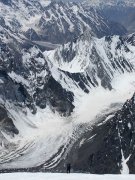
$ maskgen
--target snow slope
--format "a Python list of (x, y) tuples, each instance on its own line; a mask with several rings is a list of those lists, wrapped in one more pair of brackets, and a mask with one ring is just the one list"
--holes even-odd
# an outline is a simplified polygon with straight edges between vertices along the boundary
[[(8, 146), (6, 147), (5, 141), (1, 141), (0, 157), (1, 169), (10, 168), (23, 168), (36, 167), (44, 163), (44, 169), (52, 169), (56, 167), (70, 147), (78, 137), (82, 130), (78, 131), (78, 127), (81, 124), (89, 124), (89, 126), (96, 122), (98, 118), (103, 114), (106, 114), (106, 109), (109, 109), (109, 113), (114, 110), (109, 107), (113, 104), (118, 103), (123, 103), (129, 98), (131, 98), (135, 88), (134, 55), (134, 36), (126, 37), (124, 40), (117, 36), (98, 39), (93, 37), (88, 33), (80, 37), (76, 42), (66, 44), (53, 51), (42, 53), (39, 49), (34, 47), (22, 52), (20, 62), (22, 62), (18, 65), (19, 61), (16, 61), (16, 55), (14, 59), (16, 66), (8, 65), (7, 57), (4, 60), (3, 72), (5, 70), (5, 66), (12, 67), (6, 69), (7, 74), (10, 80), (10, 87), (5, 87), (10, 89), (10, 93), (12, 96), (12, 92), (21, 93), (27, 91), (26, 99), (21, 102), (21, 97), (25, 98), (23, 94), (13, 94), (13, 97), (7, 96), (6, 102), (4, 101), (5, 95), (1, 96), (1, 103), (7, 110), (9, 115), (12, 119), (17, 130), (18, 128), (19, 134), (12, 137), (4, 131), (2, 129), (2, 135), (8, 142)], [(70, 105), (74, 106), (73, 112), (67, 112)], [(19, 92), (18, 87), (19, 85), (23, 86), (23, 91)], [(68, 52), (71, 56), (67, 56), (64, 59), (64, 52)], [(4, 77), (3, 79), (6, 86), (8, 84), (8, 80)], [(64, 112), (62, 115), (63, 109), (59, 110), (59, 106), (63, 108), (65, 106)], [(38, 95), (37, 88), (39, 92)]]
[[(91, 35), (86, 41), (83, 37), (74, 44), (73, 49), (75, 46), (76, 56), (74, 59), (69, 61), (69, 68), (65, 69), (64, 68), (65, 59), (61, 58), (59, 63), (58, 58), (53, 51), (45, 53), (45, 57), (38, 62), (36, 77), (40, 76), (39, 69), (43, 71), (43, 77), (47, 75), (48, 71), (44, 72), (44, 68), (38, 69), (39, 65), (44, 66), (44, 60), (47, 59), (48, 65), (45, 70), (49, 70), (53, 78), (65, 89), (69, 92), (70, 90), (74, 95), (74, 99), (73, 104), (75, 108), (70, 116), (61, 116), (57, 109), (51, 109), (51, 105), (47, 103), (46, 107), (42, 109), (35, 103), (36, 113), (34, 115), (26, 105), (22, 107), (17, 106), (12, 102), (8, 102), (4, 103), (5, 106), (13, 120), (16, 127), (19, 131), (19, 134), (12, 138), (4, 133), (3, 136), (8, 140), (10, 145), (15, 143), (16, 147), (5, 149), (5, 146), (1, 148), (1, 152), (0, 156), (1, 162), (1, 169), (8, 168), (22, 168), (35, 167), (44, 164), (44, 168), (48, 169), (52, 169), (57, 166), (59, 162), (64, 156), (65, 150), (71, 145), (70, 143), (77, 139), (81, 131), (77, 131), (79, 125), (89, 123), (89, 126), (97, 121), (97, 116), (100, 116), (106, 113), (106, 109), (112, 105), (110, 104), (120, 103), (124, 103), (127, 99), (131, 98), (135, 88), (135, 83), (134, 76), (135, 78), (134, 67), (134, 46), (128, 43), (121, 44), (121, 40), (117, 36), (112, 38), (108, 42), (105, 38), (98, 40), (91, 40)], [(16, 77), (13, 72), (9, 74), (10, 78), (17, 83), (20, 83), (28, 89), (28, 93), (33, 99), (36, 94), (36, 87), (37, 87), (44, 91), (44, 85), (46, 82), (41, 77), (39, 83), (34, 77), (36, 67), (32, 68), (31, 62), (29, 58), (30, 54), (26, 54), (23, 58), (24, 65), (29, 66), (31, 70), (31, 72), (27, 79), (28, 85), (23, 80), (17, 73)], [(85, 54), (91, 50), (89, 43), (93, 43), (93, 48), (96, 48), (99, 56), (95, 55), (95, 62), (97, 57), (103, 58), (99, 61), (103, 63), (102, 71), (110, 77), (109, 82), (106, 80), (112, 87), (111, 89), (105, 87), (101, 82), (102, 78), (98, 75), (99, 67), (93, 62), (91, 58), (85, 58)], [(85, 92), (85, 88), (82, 88), (79, 84), (81, 81), (82, 71), (87, 81), (83, 81), (88, 91)], [(78, 83), (74, 78), (73, 69), (76, 73), (76, 67), (78, 68), (77, 72), (79, 73), (80, 79)], [(63, 47), (69, 49), (70, 43), (55, 50), (61, 55), (61, 48)], [(94, 85), (89, 81), (87, 80), (88, 74), (94, 83), (94, 79), (99, 83)], [(120, 63), (113, 67), (110, 61), (115, 59)], [(38, 53), (34, 48), (30, 55), (33, 57), (33, 51), (35, 58)], [(81, 65), (86, 59), (86, 66), (83, 70)], [(112, 53), (112, 60), (109, 59), (108, 52)], [(125, 66), (122, 65), (123, 59), (125, 59)], [(79, 60), (80, 53), (84, 53), (81, 58)], [(26, 79), (25, 73), (20, 75)], [(131, 50), (126, 52), (127, 46)], [(95, 74), (92, 74), (92, 67), (94, 70)], [(86, 46), (86, 51), (80, 52), (85, 48)], [(75, 62), (71, 67), (70, 63)], [(102, 43), (102, 48), (98, 45)], [(81, 60), (82, 60), (81, 64), (77, 62)], [(82, 43), (85, 47), (81, 48)], [(116, 47), (120, 44), (120, 48)], [(49, 159), (55, 155), (53, 159)], [(34, 59), (38, 61), (38, 58)], [(76, 66), (79, 65), (79, 68)]]
[(78, 173), (80, 174), (64, 174), (60, 173), (62, 174), (44, 173), (35, 173), (37, 174), (29, 173), (13, 173), (11, 174), (0, 174), (0, 179), (3, 180), (15, 180), (13, 179), (22, 180), (45, 180), (43, 179), (52, 180), (125, 180), (129, 179), (130, 180), (134, 180), (135, 176), (133, 175), (128, 176), (126, 175), (98, 175), (84, 174)]

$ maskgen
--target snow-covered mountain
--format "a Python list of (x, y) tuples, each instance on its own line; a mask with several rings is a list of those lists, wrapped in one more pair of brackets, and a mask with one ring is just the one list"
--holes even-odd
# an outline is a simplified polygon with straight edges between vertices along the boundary
[[(87, 128), (92, 124), (100, 119), (97, 115), (101, 112), (105, 117), (114, 112), (122, 106), (115, 103), (122, 103), (134, 93), (134, 60), (135, 54), (134, 34), (124, 38), (117, 36), (98, 39), (92, 36), (90, 32), (86, 31), (76, 42), (69, 43), (61, 46), (55, 50), (42, 53), (37, 47), (35, 47), (19, 52), (13, 51), (12, 47), (4, 44), (1, 48), (1, 84), (0, 88), (1, 94), (1, 110), (3, 112), (1, 135), (1, 168), (26, 168), (36, 166), (43, 164), (45, 169), (51, 169), (57, 165), (68, 149), (79, 135), (85, 130), (85, 124), (90, 124)], [(84, 127), (78, 131), (80, 124), (84, 124)], [(116, 104), (115, 106), (109, 107), (112, 104)], [(103, 112), (108, 107), (107, 112)], [(106, 95), (106, 101), (103, 100)], [(54, 157), (51, 161), (51, 156)]]
[[(85, 172), (89, 172), (93, 174), (130, 174), (135, 174), (134, 167), (135, 169), (134, 160), (134, 156), (135, 150), (134, 146), (135, 140), (135, 125), (134, 127), (135, 121), (135, 94), (132, 98), (127, 101), (119, 111), (115, 114), (111, 114), (107, 117), (102, 117), (102, 122), (93, 127), (91, 131), (83, 133), (81, 138), (79, 138), (77, 142), (73, 146), (68, 154), (69, 161), (70, 161), (75, 172), (79, 172), (83, 171)], [(62, 169), (64, 163), (61, 163), (59, 168)]]
[[(135, 34), (120, 36), (115, 34), (125, 34), (125, 30), (121, 25), (117, 24), (113, 30), (115, 24), (105, 19), (94, 9), (89, 10), (80, 5), (73, 3), (64, 4), (64, 3), (48, 2), (32, 0), (31, 1), (23, 0), (19, 1), (9, 0), (7, 1), (0, 1), (1, 16), (0, 21), (0, 124), (0, 169), (35, 168), (44, 170), (56, 170), (63, 171), (64, 164), (71, 158), (73, 165), (79, 160), (72, 158), (72, 151), (84, 133), (88, 131), (90, 138), (93, 136), (92, 125), (96, 132), (95, 123), (99, 125), (108, 120), (113, 116), (117, 116), (116, 112), (122, 108), (123, 103), (133, 95), (135, 86), (134, 75), (135, 77)], [(112, 172), (107, 169), (108, 164), (105, 162), (106, 172), (95, 165), (92, 170), (85, 166), (87, 171), (95, 173)], [(129, 158), (129, 154), (124, 155), (118, 158), (119, 168), (113, 168), (114, 173), (120, 172), (122, 168), (122, 157)], [(74, 170), (86, 171), (77, 162), (78, 166), (73, 166)], [(49, 51), (44, 51), (44, 46), (53, 49)], [(95, 154), (95, 159), (94, 163), (97, 163), (98, 154)], [(126, 146), (124, 150), (122, 147), (122, 154), (128, 150)], [(111, 36), (105, 36), (99, 39), (102, 35), (113, 35)], [(94, 140), (93, 148), (97, 144)], [(109, 129), (111, 126), (111, 121), (109, 121)], [(104, 131), (104, 125), (100, 132)], [(117, 132), (115, 138), (119, 138)], [(108, 145), (108, 151), (112, 148)], [(82, 138), (80, 148), (83, 143)], [(120, 152), (120, 145), (119, 150), (118, 157)]]
[[(76, 76), (81, 73), (84, 78), (82, 78), (82, 88), (89, 92), (89, 86), (95, 86), (101, 85), (105, 88), (112, 89), (111, 82), (114, 77), (114, 75), (116, 72), (120, 74), (126, 72), (124, 71), (131, 72), (134, 70), (133, 64), (131, 63), (129, 59), (134, 57), (133, 53), (132, 55), (132, 50), (130, 49), (131, 45), (127, 43), (128, 39), (129, 38), (134, 39), (134, 34), (128, 37), (124, 38), (116, 36), (110, 37), (105, 37), (101, 39), (94, 38), (91, 34), (91, 32), (87, 31), (75, 42), (72, 42), (64, 45), (50, 53), (51, 52), (46, 52), (48, 55), (49, 59), (52, 63), (54, 65), (58, 68), (69, 73), (75, 74), (76, 72)], [(78, 77), (73, 80), (78, 81)], [(79, 83), (80, 85), (80, 80)]]
[(118, 5), (123, 6), (132, 6), (130, 7), (135, 6), (135, 1), (133, 0), (85, 0), (83, 1), (82, 2), (82, 3), (87, 5), (88, 7), (88, 5), (96, 7), (96, 6), (100, 7), (107, 6), (117, 6), (115, 5), (120, 6)]
[(134, 33), (135, 25), (135, 1), (133, 0), (130, 1), (126, 0), (108, 0), (110, 1), (103, 0), (105, 1), (100, 0), (92, 1), (87, 0), (82, 2), (83, 6), (88, 9), (91, 9), (91, 7), (94, 7), (97, 11), (98, 12), (104, 17), (113, 22), (116, 22), (120, 24), (126, 28), (128, 33)]
[(27, 41), (27, 44), (36, 44), (44, 46), (48, 46), (47, 42), (51, 42), (56, 44), (63, 43), (67, 42), (73, 39), (78, 37), (80, 35), (87, 29), (91, 30), (96, 36), (101, 37), (105, 35), (110, 35), (114, 34), (121, 35), (126, 33), (126, 29), (119, 24), (111, 22), (104, 18), (92, 8), (89, 12), (79, 4), (71, 3), (56, 2), (52, 2), (47, 4), (43, 1), (31, 0), (29, 2), (26, 0), (17, 1), (13, 0), (8, 1), (0, 1), (1, 15), (0, 13), (1, 30), (7, 35), (3, 37), (9, 36), (17, 39), (21, 41)]
[(114, 21), (120, 23), (127, 29), (128, 33), (134, 33), (135, 25), (135, 6), (126, 6), (118, 5), (120, 6), (115, 5), (117, 6), (104, 7), (103, 9), (100, 9), (102, 15), (111, 20), (112, 21)]

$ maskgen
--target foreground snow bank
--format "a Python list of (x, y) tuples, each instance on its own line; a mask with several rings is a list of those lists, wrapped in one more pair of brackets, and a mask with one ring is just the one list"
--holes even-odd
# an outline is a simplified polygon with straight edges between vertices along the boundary
[(66, 174), (44, 173), (13, 173), (11, 174), (0, 174), (0, 180), (128, 180), (126, 179), (130, 180), (134, 180), (135, 179), (135, 175), (98, 175), (82, 174)]

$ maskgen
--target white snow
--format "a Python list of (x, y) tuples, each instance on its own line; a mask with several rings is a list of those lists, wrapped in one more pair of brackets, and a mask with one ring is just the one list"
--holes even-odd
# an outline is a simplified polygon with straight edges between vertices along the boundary
[[(64, 58), (66, 59), (66, 57), (63, 58), (61, 55), (61, 51), (63, 47), (64, 46), (60, 46), (60, 48), (58, 52), (58, 54), (60, 57), (59, 61), (56, 61), (55, 58), (55, 49), (54, 51), (50, 51), (46, 52), (48, 51), (45, 52), (45, 56), (48, 56), (50, 61), (54, 64), (53, 65), (62, 70), (72, 73), (84, 72), (87, 67), (89, 64), (89, 57), (91, 53), (91, 44), (86, 41), (80, 41), (80, 43), (76, 45), (76, 44), (73, 43), (73, 49), (76, 53), (77, 50), (77, 57), (76, 55), (71, 62), (66, 62), (65, 63)], [(70, 44), (66, 44), (65, 43), (64, 48), (68, 48), (68, 45)], [(79, 52), (78, 50), (79, 48), (80, 50)], [(82, 52), (83, 49), (83, 54)]]
[[(45, 52), (46, 59), (48, 60), (49, 66), (51, 73), (55, 80), (61, 84), (63, 88), (73, 92), (75, 96), (74, 102), (75, 108), (70, 120), (63, 126), (61, 126), (61, 129), (66, 128), (68, 124), (72, 130), (70, 136), (71, 137), (75, 129), (78, 125), (87, 123), (92, 124), (96, 122), (101, 115), (111, 114), (109, 109), (112, 104), (118, 103), (122, 105), (126, 100), (131, 98), (134, 92), (135, 86), (135, 79), (134, 81), (135, 74), (134, 72), (130, 73), (126, 72), (122, 73), (116, 70), (112, 69), (110, 62), (106, 55), (105, 51), (107, 44), (103, 43), (103, 39), (96, 41), (96, 46), (98, 53), (102, 55), (103, 61), (105, 68), (112, 78), (112, 90), (104, 89), (101, 85), (100, 80), (96, 77), (99, 83), (98, 87), (87, 87), (91, 93), (87, 94), (83, 92), (83, 91), (74, 80), (68, 77), (65, 73), (59, 70), (64, 70), (70, 72), (70, 73), (83, 72), (89, 68), (91, 72), (92, 65), (91, 61), (86, 56), (91, 49), (90, 44), (86, 42), (81, 42), (77, 45), (73, 44), (73, 49), (79, 49), (78, 55), (78, 57), (73, 58), (73, 60), (69, 63), (64, 62), (61, 58), (57, 61), (54, 56), (56, 50), (49, 52)], [(119, 36), (113, 38), (114, 43), (111, 47), (112, 51), (113, 51)], [(113, 117), (112, 114), (105, 119), (104, 123), (109, 119)], [(113, 72), (113, 78), (110, 72), (112, 71), (108, 72), (108, 66)], [(130, 62), (130, 58), (134, 56), (134, 53), (133, 56), (126, 56)], [(80, 147), (84, 142), (84, 140), (80, 142)], [(68, 48), (68, 44), (66, 44), (64, 48)], [(62, 54), (58, 50), (58, 55)], [(82, 58), (80, 57), (84, 57), (84, 63)], [(83, 47), (88, 47), (89, 44), (89, 49)], [(121, 107), (116, 107), (117, 110)], [(108, 65), (106, 67), (105, 63)], [(121, 162), (125, 162), (124, 160)], [(86, 59), (86, 64), (85, 62)], [(123, 167), (124, 169), (124, 164)], [(114, 55), (115, 58), (115, 54)]]
[[(134, 84), (134, 80), (135, 74), (124, 74), (126, 75), (121, 74), (121, 77), (116, 77), (112, 83), (114, 88), (112, 91), (106, 90), (101, 87), (93, 88), (89, 94), (86, 94), (77, 88), (73, 87), (72, 91), (76, 93), (76, 98), (74, 102), (75, 106), (76, 107), (72, 116), (68, 118), (60, 117), (60, 115), (56, 113), (54, 114), (48, 107), (44, 110), (38, 109), (36, 115), (32, 115), (28, 109), (25, 109), (26, 113), (25, 114), (15, 107), (12, 107), (11, 104), (7, 108), (11, 115), (14, 120), (15, 125), (19, 131), (19, 136), (9, 141), (14, 142), (18, 142), (19, 147), (12, 153), (12, 149), (10, 153), (7, 151), (0, 155), (0, 159), (1, 158), (7, 159), (7, 163), (1, 164), (1, 168), (8, 167), (27, 167), (40, 165), (46, 161), (59, 150), (60, 147), (64, 145), (62, 150), (53, 160), (50, 164), (45, 164), (45, 167), (50, 168), (56, 166), (63, 154), (64, 150), (68, 145), (71, 138), (74, 139), (77, 137), (73, 136), (74, 131), (79, 124), (83, 124), (87, 123), (92, 124), (94, 123), (98, 115), (101, 116), (102, 112), (104, 114), (106, 109), (113, 103), (123, 103), (129, 98), (131, 98), (135, 88)], [(18, 152), (22, 151), (25, 156), (21, 156)], [(123, 167), (127, 161), (123, 160), (122, 159)], [(81, 142), (80, 145), (81, 146), (83, 142)], [(16, 156), (20, 156), (17, 159)], [(11, 158), (14, 161), (10, 161)], [(25, 148), (26, 144), (28, 146)], [(77, 135), (77, 132), (74, 133)], [(57, 74), (54, 75), (57, 76)]]
[(131, 129), (132, 125), (131, 127), (131, 123), (128, 123), (128, 128)]
[(0, 84), (4, 84), (4, 82), (1, 78), (0, 80)]
[(63, 15), (65, 20), (69, 25), (69, 29), (71, 32), (74, 31), (74, 25), (64, 11), (64, 10), (61, 6), (60, 9)]
[(126, 73), (126, 74), (114, 78), (112, 85), (113, 85), (113, 89), (112, 91), (106, 90), (105, 89), (101, 87), (93, 88), (89, 94), (84, 94), (79, 98), (79, 102), (76, 101), (75, 104), (76, 109), (75, 109), (77, 117), (76, 120), (77, 123), (85, 122), (89, 122), (93, 123), (93, 121), (96, 117), (98, 115), (103, 111), (108, 108), (111, 104), (116, 103), (124, 103), (126, 100), (131, 98), (134, 92), (135, 84), (133, 83), (134, 81), (135, 73), (131, 74), (130, 73)]
[[(127, 59), (126, 60), (134, 65), (135, 63), (134, 61), (135, 57), (135, 47), (130, 45), (131, 44), (126, 44), (130, 51), (126, 52), (124, 49), (124, 44), (121, 49), (116, 50), (117, 45), (119, 42), (119, 36), (115, 36), (112, 38), (112, 42), (110, 46), (111, 47), (107, 47), (109, 46), (108, 42), (105, 41), (105, 37), (100, 39), (94, 38), (88, 34), (88, 39), (84, 40), (80, 39), (76, 43), (72, 43), (72, 49), (71, 53), (75, 52), (75, 57), (71, 58), (72, 59), (67, 59), (67, 57), (63, 57), (62, 54), (63, 50), (68, 53), (69, 56), (70, 52), (70, 48), (71, 44), (70, 43), (64, 44), (64, 45), (57, 48), (56, 50), (52, 51), (45, 52), (44, 55), (48, 57), (49, 60), (55, 67), (67, 72), (74, 73), (80, 73), (87, 72), (88, 74), (94, 72), (92, 71), (97, 71), (97, 69), (94, 63), (94, 59), (91, 58), (92, 52), (93, 54), (92, 50), (93, 46), (96, 49), (97, 53), (102, 59), (100, 59), (102, 65), (105, 70), (110, 78), (113, 78), (113, 74), (118, 73), (117, 76), (122, 73), (122, 69), (124, 72), (125, 70), (123, 67), (120, 62), (122, 58), (123, 59)], [(115, 65), (117, 69), (116, 71), (112, 66), (111, 60)], [(112, 53), (112, 58), (108, 57), (108, 53)], [(119, 59), (118, 58), (120, 59), (116, 64), (115, 59)], [(126, 69), (130, 71), (129, 67)]]
[(117, 126), (119, 141), (120, 141), (121, 153), (122, 158), (121, 161), (121, 172), (120, 170), (121, 174), (129, 174), (130, 171), (129, 170), (128, 164), (127, 163), (129, 160), (132, 154), (128, 154), (130, 155), (126, 158), (125, 159), (124, 153), (122, 147), (122, 145), (121, 140), (122, 142), (121, 138), (122, 140), (120, 133), (119, 127)]
[(83, 138), (80, 143), (79, 146), (80, 147), (84, 144), (85, 140), (85, 138)]
[(128, 180), (133, 180), (135, 179), (135, 175), (100, 175), (84, 174), (79, 173), (77, 174), (67, 174), (49, 173), (13, 173), (11, 174), (0, 174), (0, 179), (3, 180), (25, 180), (23, 179), (28, 180)]
[[(43, 110), (37, 107), (37, 112), (34, 116), (28, 108), (17, 107), (9, 102), (4, 102), (9, 114), (13, 120), (16, 127), (19, 131), (19, 135), (12, 138), (3, 132), (2, 133), (3, 137), (14, 147), (0, 149), (0, 161), (1, 165), (0, 168), (13, 168), (38, 166), (50, 159), (62, 146), (62, 149), (55, 157), (52, 161), (44, 165), (44, 167), (51, 168), (57, 165), (63, 154), (65, 149), (67, 148), (71, 139), (76, 139), (77, 132), (76, 131), (78, 125), (87, 123), (92, 124), (97, 120), (97, 116), (103, 115), (112, 103), (124, 103), (127, 99), (131, 98), (135, 88), (135, 73), (129, 73), (125, 72), (123, 74), (118, 70), (114, 70), (111, 65), (110, 60), (107, 56), (106, 50), (108, 44), (104, 42), (104, 38), (101, 39), (93, 41), (81, 40), (78, 44), (72, 43), (73, 49), (77, 54), (70, 62), (65, 62), (65, 56), (64, 59), (60, 56), (60, 60), (55, 59), (55, 51), (44, 52), (48, 59), (48, 62), (51, 73), (55, 80), (61, 84), (63, 88), (74, 93), (74, 102), (75, 108), (71, 117), (61, 117), (58, 113), (54, 113), (49, 107), (49, 105)], [(94, 72), (97, 70), (92, 62), (93, 59), (90, 59), (91, 49), (93, 45), (102, 59), (102, 64), (108, 74), (112, 79), (112, 84), (113, 90), (104, 89), (101, 85), (100, 79), (94, 74), (96, 79), (99, 83), (99, 87), (91, 87), (91, 85), (86, 85), (90, 92), (89, 94), (84, 93), (77, 83), (63, 72), (61, 70), (71, 73), (84, 73), (84, 75)], [(15, 19), (19, 21), (21, 26), (17, 31), (25, 31), (29, 28), (32, 28), (37, 31), (37, 25), (41, 17), (44, 16), (44, 12), (33, 6), (31, 12), (23, 3), (23, 1), (18, 1), (18, 9), (14, 12), (11, 7), (6, 6), (0, 3), (0, 9), (1, 13), (4, 18), (7, 25), (12, 28), (11, 22)], [(28, 92), (32, 95), (37, 87), (42, 89), (35, 79), (41, 76), (43, 83), (47, 74), (48, 76), (46, 69), (38, 73), (30, 71), (30, 75), (27, 79), (22, 76), (17, 74), (13, 71), (8, 74), (15, 82), (20, 83), (27, 87), (28, 87)], [(45, 178), (49, 179), (50, 178), (63, 179), (71, 177), (71, 179), (80, 178), (80, 177), (84, 179), (90, 177), (90, 179), (100, 176), (80, 175), (51, 174), (39, 174), (33, 175), (24, 173), (22, 179), (30, 178)], [(65, 31), (61, 18), (64, 18), (69, 26), (71, 33), (74, 29), (74, 24), (71, 20), (69, 14), (65, 14), (67, 6), (64, 8), (57, 6), (63, 15), (57, 12), (58, 17), (54, 17), (54, 13), (49, 18), (46, 18), (46, 23), (54, 18), (58, 23), (60, 30)], [(36, 68), (36, 63), (40, 66), (45, 66), (45, 58), (35, 58), (39, 51), (35, 48), (33, 48), (28, 52), (23, 52), (23, 62), (27, 68), (31, 65), (30, 57), (34, 57), (35, 63), (34, 67)], [(131, 45), (127, 45), (131, 52), (127, 53), (122, 49), (116, 53), (118, 53), (118, 57), (122, 54), (125, 58), (134, 64), (135, 52), (135, 48)], [(85, 16), (89, 16), (90, 21), (94, 20), (93, 16), (84, 12), (79, 6), (70, 6), (71, 14), (79, 14), (78, 11)], [(112, 38), (112, 43), (110, 49), (114, 58), (116, 57), (115, 48), (119, 38), (117, 35)], [(129, 159), (125, 159), (122, 155), (122, 173), (129, 172), (128, 168), (126, 164)], [(83, 26), (90, 28), (82, 19), (79, 15), (77, 17), (83, 33)], [(38, 1), (44, 6), (48, 6), (51, 1), (42, 0)], [(21, 178), (22, 174), (11, 174), (17, 178)], [(62, 49), (62, 45), (58, 50), (58, 55), (60, 55)], [(98, 16), (94, 21), (99, 26)], [(104, 122), (105, 122), (113, 116), (108, 116)], [(80, 146), (84, 143), (85, 139), (80, 142)], [(64, 47), (68, 49), (69, 44), (64, 45)], [(94, 135), (88, 139), (90, 140), (96, 136)], [(36, 43), (44, 44), (45, 42), (37, 42)], [(0, 175), (2, 178), (7, 175)], [(3, 83), (1, 79), (0, 84)], [(50, 9), (49, 13), (52, 13)], [(2, 146), (4, 147), (4, 141)], [(121, 177), (125, 178), (125, 176), (121, 176)], [(15, 0), (12, 1), (16, 3)]]
[(93, 136), (91, 136), (88, 140), (87, 138), (87, 142), (92, 140), (96, 135), (95, 133)]
[(9, 77), (13, 79), (15, 81), (19, 83), (23, 83), (22, 84), (27, 86), (28, 87), (29, 86), (28, 81), (21, 76), (16, 74), (15, 72), (11, 71), (12, 72), (8, 73)]
[[(15, 119), (14, 123), (17, 128), (19, 131), (19, 135), (13, 139), (10, 138), (9, 141), (11, 143), (15, 143), (18, 145), (16, 149), (2, 150), (3, 153), (0, 153), (0, 155), (1, 163), (3, 159), (5, 163), (1, 164), (1, 168), (7, 168), (16, 167), (14, 168), (20, 167), (24, 168), (33, 166), (37, 166), (43, 163), (56, 153), (58, 152), (59, 148), (63, 146), (62, 151), (58, 154), (57, 155), (53, 161), (46, 165), (45, 163), (45, 167), (49, 165), (50, 168), (56, 165), (61, 157), (64, 150), (68, 145), (73, 132), (72, 122), (65, 118), (60, 116), (59, 114), (53, 114), (49, 108), (47, 108), (44, 110), (38, 109), (38, 114), (34, 115), (30, 113), (29, 109), (24, 110), (26, 111), (27, 115), (26, 115), (17, 109), (18, 108), (13, 107), (12, 108), (10, 104), (7, 108), (12, 115), (12, 119), (13, 117)], [(10, 159), (15, 160), (10, 162)], [(21, 156), (22, 153), (25, 156)], [(5, 138), (7, 139), (6, 135)]]
[(41, 5), (45, 7), (48, 6), (51, 2), (51, 0), (40, 0), (40, 3), (43, 4)]
[(129, 174), (129, 168), (127, 164), (127, 163), (129, 160), (131, 155), (129, 155), (127, 159), (125, 159), (124, 154), (122, 148), (121, 151), (122, 157), (122, 161), (121, 166), (122, 164), (121, 174)]
[(108, 117), (102, 122), (97, 125), (100, 126), (106, 123), (107, 121), (115, 116), (115, 114), (111, 114), (113, 115), (106, 116)]
[[(101, 115), (111, 114), (108, 109), (109, 109), (111, 104), (119, 103), (123, 104), (126, 100), (131, 98), (134, 92), (135, 86), (135, 72), (129, 73), (125, 71), (124, 74), (116, 70), (113, 72), (112, 83), (113, 90), (104, 89), (101, 85), (100, 79), (95, 76), (99, 84), (99, 87), (94, 87), (88, 86), (90, 93), (86, 94), (73, 79), (66, 75), (62, 70), (66, 70), (66, 66), (63, 61), (54, 61), (53, 55), (55, 51), (47, 52), (48, 56), (44, 58), (48, 61), (49, 70), (56, 81), (60, 83), (63, 88), (74, 93), (75, 97), (73, 103), (75, 106), (74, 112), (73, 112), (71, 117), (61, 117), (58, 113), (54, 113), (49, 107), (49, 105), (43, 110), (37, 107), (37, 112), (34, 116), (27, 108), (21, 109), (7, 102), (4, 104), (6, 107), (13, 120), (15, 125), (19, 131), (19, 135), (12, 139), (11, 139), (3, 134), (4, 137), (11, 143), (15, 143), (16, 147), (13, 149), (9, 149), (4, 151), (0, 151), (0, 156), (1, 168), (31, 167), (40, 165), (50, 159), (53, 155), (57, 153), (60, 148), (62, 149), (52, 161), (44, 165), (47, 168), (51, 168), (57, 165), (59, 161), (62, 157), (65, 150), (69, 145), (70, 140), (75, 140), (78, 134), (77, 129), (79, 124), (88, 124), (90, 125), (96, 122)], [(73, 44), (73, 48), (85, 49), (84, 53), (83, 51), (78, 52), (78, 58), (74, 58), (70, 64), (70, 66), (72, 62), (72, 67), (67, 67), (67, 71), (72, 72), (83, 72), (85, 76), (85, 70), (89, 69), (88, 73), (91, 73), (92, 64), (87, 55), (91, 52), (91, 48), (88, 42), (85, 40), (84, 45), (82, 41), (77, 45)], [(103, 44), (103, 39), (98, 41), (99, 45), (96, 41), (96, 48), (98, 49), (98, 53), (103, 55), (103, 59), (104, 67), (109, 74), (109, 68), (113, 71), (111, 68), (111, 64), (106, 56), (105, 49), (101, 48), (100, 46), (106, 47), (106, 44)], [(28, 67), (30, 62), (30, 57), (36, 57), (37, 49), (31, 49), (31, 51), (27, 53), (24, 53), (23, 61)], [(26, 85), (27, 84), (22, 77), (15, 74), (11, 72), (9, 75), (12, 79), (22, 83)], [(28, 84), (30, 81), (36, 87), (38, 83), (34, 82), (36, 78), (33, 75), (34, 71), (29, 78)], [(37, 58), (36, 61), (39, 65), (44, 65), (44, 59)], [(112, 40), (116, 43), (117, 36)], [(86, 57), (83, 59), (80, 57)], [(105, 62), (108, 66), (106, 67)], [(80, 145), (82, 145), (82, 141)], [(124, 160), (121, 162), (125, 162)]]

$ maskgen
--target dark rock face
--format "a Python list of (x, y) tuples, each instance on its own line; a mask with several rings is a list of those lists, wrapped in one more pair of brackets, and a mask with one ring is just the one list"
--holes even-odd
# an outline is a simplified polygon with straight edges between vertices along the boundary
[[(0, 128), (2, 131), (3, 132), (6, 134), (12, 136), (13, 138), (15, 134), (16, 135), (19, 133), (18, 128), (17, 130), (11, 118), (8, 117), (8, 113), (5, 109), (5, 107), (1, 106), (0, 107)], [(5, 139), (5, 138), (1, 132), (0, 133), (0, 145), (5, 142), (6, 144), (4, 145), (8, 145), (9, 142), (6, 140)]]
[(74, 108), (72, 104), (74, 99), (72, 93), (68, 92), (62, 88), (60, 84), (54, 80), (50, 73), (48, 65), (41, 51), (37, 47), (28, 49), (21, 50), (21, 52), (12, 48), (5, 44), (1, 45), (0, 68), (0, 80), (1, 78), (0, 91), (1, 97), (3, 101), (8, 100), (19, 106), (25, 107), (26, 106), (30, 108), (33, 113), (36, 113), (36, 105), (42, 108), (45, 108), (47, 103), (49, 102), (52, 109), (58, 111), (63, 115), (70, 115)]
[(27, 38), (32, 41), (36, 41), (40, 40), (40, 38), (34, 29), (31, 28), (29, 29), (24, 33)]
[(54, 112), (56, 111), (60, 112), (60, 114), (64, 116), (68, 116), (72, 114), (70, 113), (73, 112), (74, 106), (72, 103), (74, 99), (74, 94), (72, 92), (68, 92), (64, 89), (62, 87), (53, 77), (50, 77), (43, 90), (37, 89), (37, 91), (35, 95), (36, 100), (36, 104), (41, 108), (45, 108), (47, 103), (49, 103), (51, 107)]
[(135, 46), (135, 34), (134, 33), (132, 34), (127, 38), (127, 42), (134, 46)]
[(13, 0), (0, 0), (0, 2), (4, 3), (6, 5), (10, 5), (12, 1)]
[(4, 108), (4, 107), (1, 106), (0, 109), (0, 121), (2, 129), (6, 130), (4, 131), (6, 132), (7, 131), (10, 135), (10, 133), (14, 134), (18, 134), (19, 133), (14, 124), (13, 125), (13, 120), (12, 122), (11, 118), (8, 117), (8, 114)]
[[(117, 112), (114, 117), (110, 118), (107, 122), (103, 122), (93, 127), (93, 130), (83, 134), (81, 138), (75, 143), (65, 159), (68, 159), (72, 166), (73, 171), (78, 172), (88, 172), (96, 174), (117, 174), (121, 173), (122, 170), (123, 156), (126, 161), (128, 163), (126, 163), (129, 169), (129, 173), (135, 173), (135, 166), (134, 162), (135, 154), (135, 147), (134, 149), (135, 143), (135, 96), (133, 96), (133, 98), (129, 100), (123, 105), (122, 109)], [(63, 164), (62, 163), (62, 167), (60, 163), (58, 169), (62, 169)]]

